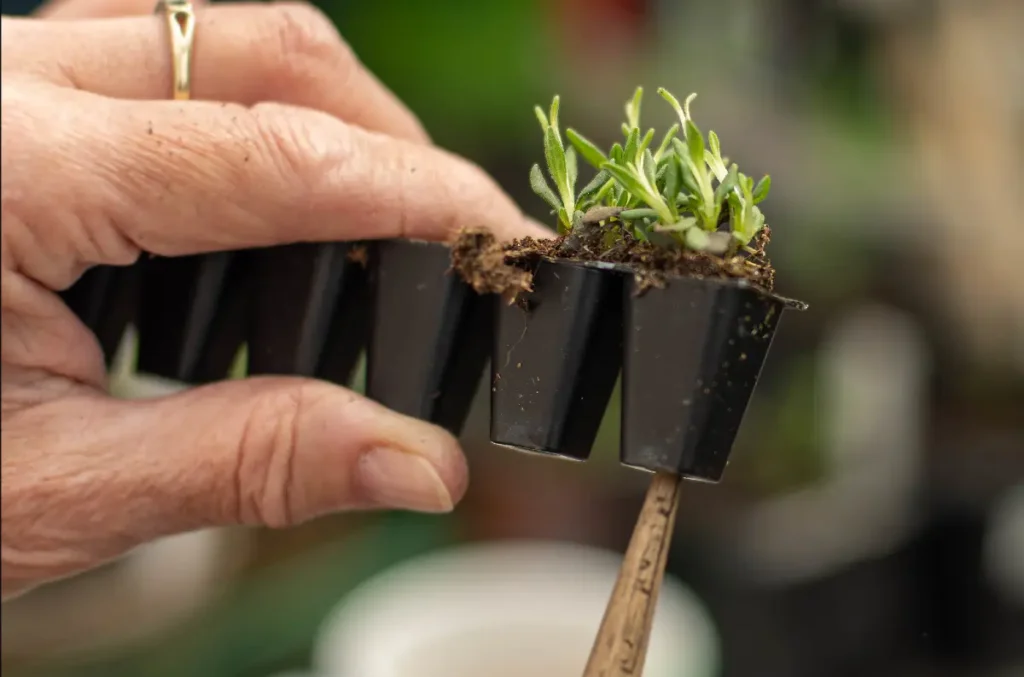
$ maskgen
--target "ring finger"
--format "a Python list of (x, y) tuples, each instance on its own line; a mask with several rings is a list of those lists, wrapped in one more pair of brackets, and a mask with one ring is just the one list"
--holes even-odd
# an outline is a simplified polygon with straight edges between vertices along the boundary
[[(327, 17), (311, 5), (299, 3), (234, 3), (197, 8), (191, 79), (191, 98), (252, 105), (272, 101), (319, 110), (361, 127), (418, 142), (430, 141), (416, 117), (361, 64)], [(48, 53), (37, 57), (52, 64), (50, 79), (111, 98), (156, 100), (169, 98), (172, 74), (171, 54), (167, 44), (167, 23), (163, 15), (45, 24), (45, 31), (58, 31), (53, 41), (44, 41)]]
[[(152, 13), (154, 3), (150, 0), (48, 0), (32, 15), (38, 18), (58, 20), (95, 19), (146, 15)], [(196, 6), (206, 2), (195, 1)]]

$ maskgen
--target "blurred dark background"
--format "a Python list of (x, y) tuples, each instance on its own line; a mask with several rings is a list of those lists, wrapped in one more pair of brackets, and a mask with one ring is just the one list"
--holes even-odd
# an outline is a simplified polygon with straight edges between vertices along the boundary
[[(780, 293), (809, 301), (811, 312), (786, 316), (722, 484), (687, 486), (668, 568), (705, 603), (721, 641), (720, 677), (1000, 677), (1024, 674), (1024, 283), (1020, 261), (1024, 246), (1024, 4), (1018, 0), (512, 0), (378, 0), (321, 2), (365, 63), (418, 113), (437, 143), (478, 161), (538, 218), (547, 218), (542, 203), (528, 191), (527, 170), (543, 153), (532, 106), (562, 94), (562, 121), (603, 142), (617, 131), (623, 104), (638, 83), (649, 91), (643, 117), (663, 130), (671, 113), (652, 93), (661, 85), (681, 96), (699, 91), (693, 112), (701, 127), (719, 132), (727, 154), (753, 175), (772, 173), (774, 191), (764, 207), (775, 236), (771, 249)], [(579, 465), (515, 454), (487, 443), (486, 402), (482, 399), (464, 436), (474, 478), (468, 497), (450, 517), (366, 513), (328, 518), (289, 531), (215, 530), (166, 540), (105, 569), (37, 591), (2, 608), (4, 675), (195, 675), (257, 677), (308, 667), (316, 630), (329, 610), (363, 579), (409, 557), (457, 543), (501, 539), (559, 539), (624, 550), (648, 477), (618, 466), (615, 401), (590, 463)], [(30, 12), (28, 4), (3, 1), (4, 14)], [(127, 395), (142, 387), (122, 374), (117, 386)]]

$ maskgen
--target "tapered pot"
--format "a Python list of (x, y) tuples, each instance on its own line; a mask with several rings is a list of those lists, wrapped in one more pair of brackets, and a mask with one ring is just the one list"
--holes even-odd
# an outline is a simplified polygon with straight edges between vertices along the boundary
[(621, 366), (624, 274), (610, 266), (541, 259), (533, 273), (533, 289), (512, 306), (501, 302), (498, 312), (492, 360), (491, 438), (494, 443), (531, 451), (585, 460), (589, 455)]
[(138, 264), (124, 267), (110, 266), (96, 266), (88, 270), (68, 289), (61, 293), (62, 299), (87, 327), (96, 334), (108, 367), (121, 343), (128, 325), (135, 320), (138, 305), (139, 289)]
[(200, 383), (218, 380), (227, 376), (244, 337), (243, 315), (245, 294), (240, 255), (233, 252), (216, 253), (169, 258), (155, 257), (143, 261), (141, 269), (141, 299), (138, 316), (138, 371), (189, 383)]
[(478, 294), (451, 270), (450, 251), (444, 244), (399, 240), (376, 242), (372, 252), (371, 284), (373, 301), (371, 329), (367, 352), (367, 396), (401, 413), (437, 424), (456, 434), (461, 431), (490, 353), (493, 319), (494, 296)]
[(784, 310), (804, 308), (804, 304), (764, 293), (742, 282), (675, 277), (663, 288), (654, 288), (637, 295), (636, 282), (630, 278), (624, 289), (625, 337), (622, 388), (621, 462), (626, 465), (653, 471), (670, 471), (696, 480), (719, 481)]
[(365, 343), (367, 328), (367, 300), (365, 257), (359, 258), (357, 248), (367, 246), (351, 243), (299, 243), (256, 250), (246, 253), (250, 293), (250, 309), (248, 332), (248, 367), (250, 375), (269, 374), (316, 376), (346, 385)]

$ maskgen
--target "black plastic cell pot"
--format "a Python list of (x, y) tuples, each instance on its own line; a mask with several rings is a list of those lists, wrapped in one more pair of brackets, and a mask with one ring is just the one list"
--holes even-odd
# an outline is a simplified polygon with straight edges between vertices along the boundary
[(367, 352), (367, 395), (395, 411), (440, 425), (456, 435), (461, 431), (490, 353), (494, 298), (489, 295), (480, 295), (451, 271), (450, 250), (444, 244), (397, 240), (375, 242), (371, 278), (373, 300), (371, 329)]
[(353, 248), (367, 246), (351, 243), (299, 243), (251, 251), (246, 255), (250, 281), (251, 304), (247, 338), (249, 375), (268, 374), (315, 376), (346, 384), (365, 344), (367, 307), (365, 262), (354, 261)]
[(621, 366), (624, 274), (608, 266), (541, 260), (534, 271), (533, 290), (513, 306), (503, 304), (498, 313), (492, 361), (491, 440), (496, 444), (583, 460), (588, 457)]
[(668, 470), (694, 479), (716, 482), (722, 477), (735, 438), (784, 309), (806, 307), (799, 303), (762, 293), (741, 282), (676, 278), (661, 289), (650, 289), (636, 296), (635, 282), (630, 278), (625, 290), (625, 337), (622, 394), (621, 463), (651, 471)]
[(88, 270), (68, 289), (61, 293), (62, 299), (87, 327), (95, 333), (109, 365), (121, 342), (128, 325), (135, 319), (138, 295), (138, 266), (125, 267), (105, 266), (96, 266)]
[(209, 382), (226, 377), (243, 339), (244, 281), (239, 269), (239, 255), (231, 251), (171, 258), (154, 257), (141, 261), (141, 299), (137, 324), (139, 338), (137, 370), (142, 372), (189, 383)]

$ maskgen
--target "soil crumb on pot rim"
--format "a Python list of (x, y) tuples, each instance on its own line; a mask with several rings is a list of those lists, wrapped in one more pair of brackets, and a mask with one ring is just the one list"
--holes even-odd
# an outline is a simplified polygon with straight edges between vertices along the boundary
[(615, 244), (608, 243), (609, 225), (593, 225), (556, 238), (541, 240), (526, 238), (506, 243), (499, 242), (490, 232), (482, 228), (464, 229), (458, 234), (451, 247), (453, 270), (479, 293), (496, 293), (512, 300), (521, 291), (529, 291), (532, 287), (532, 271), (540, 259), (545, 258), (580, 263), (608, 263), (620, 265), (634, 274), (639, 294), (651, 288), (662, 288), (671, 277), (681, 277), (744, 280), (757, 289), (769, 294), (774, 292), (775, 272), (765, 252), (771, 237), (771, 230), (766, 224), (746, 252), (728, 257), (681, 248), (670, 248), (640, 241), (623, 231), (615, 233)]

